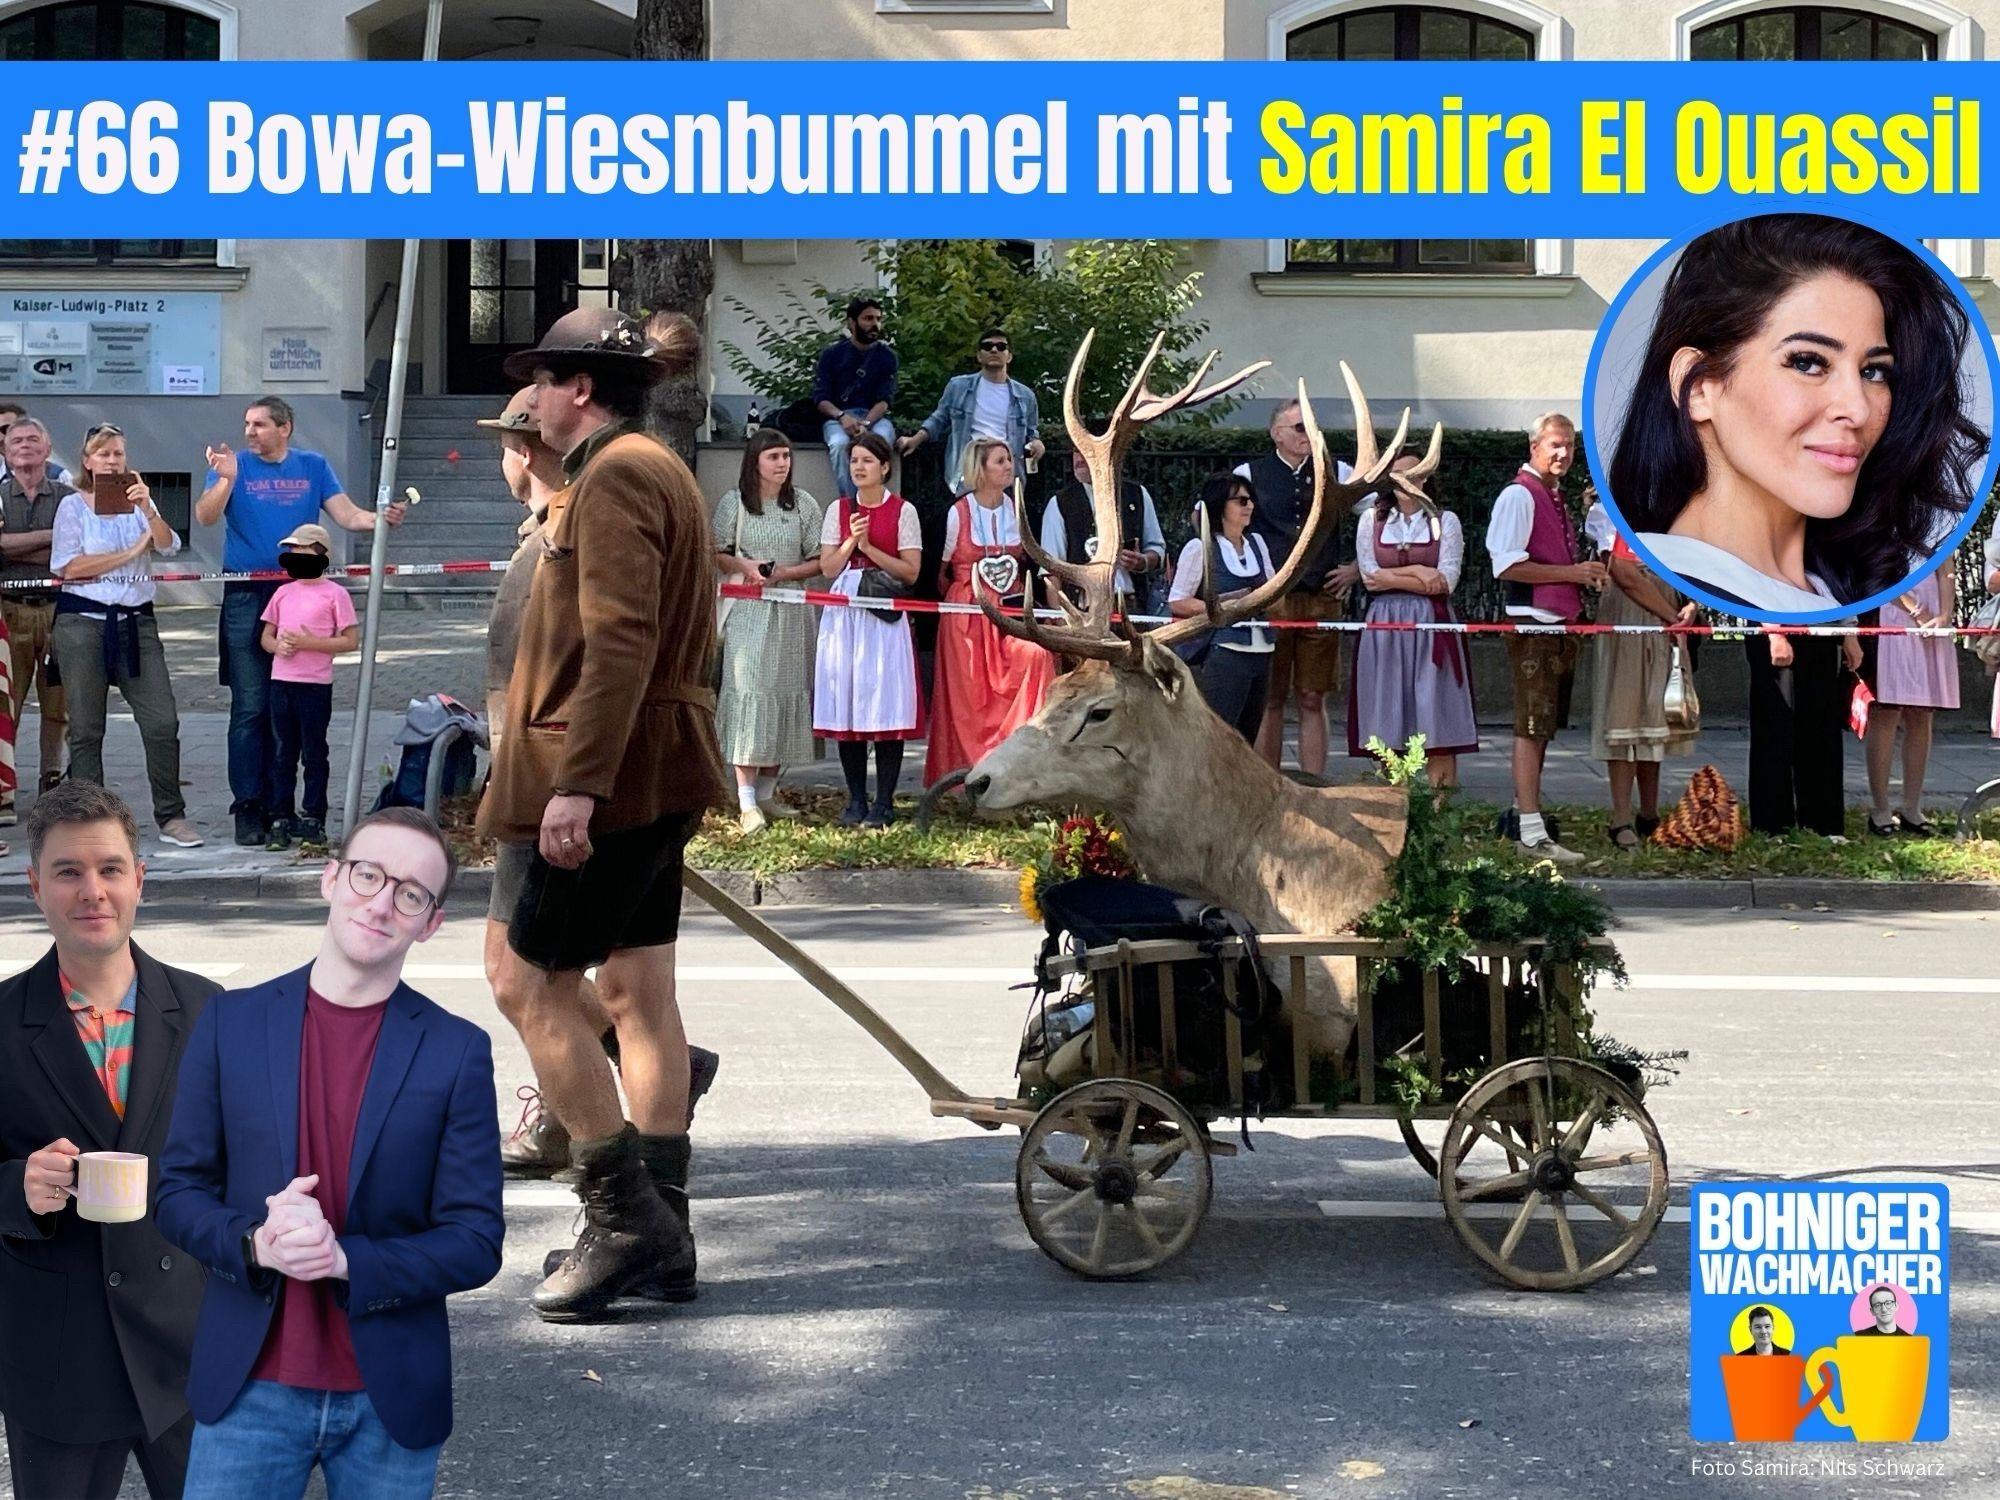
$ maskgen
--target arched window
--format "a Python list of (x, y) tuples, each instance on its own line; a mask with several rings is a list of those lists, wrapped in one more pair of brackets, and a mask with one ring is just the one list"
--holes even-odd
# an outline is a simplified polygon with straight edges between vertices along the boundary
[[(1291, 61), (1530, 61), (1536, 57), (1537, 39), (1528, 30), (1493, 18), (1440, 7), (1400, 5), (1346, 12), (1304, 26), (1286, 36), (1286, 58)], [(1287, 242), (1286, 269), (1366, 273), (1531, 274), (1535, 269), (1532, 243), (1521, 239), (1295, 239)]]
[[(0, 20), (0, 61), (214, 61), (220, 58), (220, 28), (216, 19), (170, 5), (136, 0), (64, 0)], [(0, 239), (0, 262), (108, 264), (178, 262), (215, 263), (216, 240), (164, 240)]]
[(1753, 61), (1921, 61), (1937, 59), (1937, 34), (1906, 22), (1849, 9), (1812, 6), (1795, 6), (1756, 11), (1700, 27), (1692, 33), (1689, 56), (1696, 61), (1734, 60)]

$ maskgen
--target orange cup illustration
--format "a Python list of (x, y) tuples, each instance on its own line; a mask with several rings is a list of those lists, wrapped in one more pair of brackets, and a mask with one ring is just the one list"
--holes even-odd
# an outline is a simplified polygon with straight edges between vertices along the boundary
[(1806, 1377), (1807, 1361), (1799, 1355), (1756, 1356), (1745, 1354), (1723, 1354), (1719, 1358), (1734, 1438), (1737, 1442), (1790, 1442), (1811, 1411), (1828, 1395), (1827, 1386), (1819, 1385), (1801, 1405), (1797, 1393)]
[(1930, 1358), (1930, 1338), (1918, 1335), (1896, 1336), (1845, 1335), (1836, 1340), (1835, 1347), (1816, 1350), (1807, 1361), (1808, 1368), (1824, 1376), (1823, 1367), (1830, 1365), (1838, 1372), (1837, 1394), (1827, 1396), (1825, 1415), (1836, 1426), (1849, 1429), (1859, 1442), (1906, 1442), (1913, 1439), (1923, 1411)]
[(147, 1210), (148, 1158), (141, 1154), (118, 1152), (85, 1152), (78, 1158), (75, 1194), (79, 1217), (99, 1223), (129, 1223), (145, 1218)]

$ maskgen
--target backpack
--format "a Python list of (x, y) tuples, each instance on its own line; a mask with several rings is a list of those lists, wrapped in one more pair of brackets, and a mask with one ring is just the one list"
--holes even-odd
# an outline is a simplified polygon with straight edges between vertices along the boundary
[[(1094, 1056), (1086, 1057), (1097, 1005), (1103, 1005), (1122, 1074), (1155, 1081), (1191, 1106), (1227, 1107), (1231, 1096), (1224, 1015), (1233, 1013), (1239, 1023), (1245, 1067), (1245, 1108), (1261, 1112), (1271, 1101), (1262, 1068), (1254, 1066), (1282, 999), (1265, 975), (1254, 927), (1240, 914), (1153, 884), (1111, 877), (1087, 876), (1055, 885), (1040, 895), (1046, 933), (1036, 964), (1036, 999), (1022, 1044), (1021, 1067), (1060, 1082), (1059, 1053), (1071, 1052), (1069, 1072), (1081, 1061), (1097, 1071)], [(1117, 976), (1106, 975), (1102, 986), (1061, 997), (1047, 967), (1054, 958), (1122, 941), (1173, 940), (1200, 944), (1206, 955), (1168, 965), (1146, 963), (1133, 966), (1131, 1015), (1123, 1014)], [(1176, 1067), (1172, 1077), (1165, 1074), (1159, 975), (1169, 967), (1173, 973)], [(1215, 955), (1220, 943), (1232, 938), (1244, 939), (1247, 955), (1233, 961), (1233, 996), (1224, 979), (1229, 962)]]
[(405, 722), (394, 739), (403, 749), (394, 778), (386, 781), (372, 808), (375, 812), (391, 806), (419, 807), (436, 814), (427, 804), (428, 779), (433, 751), (440, 739), (448, 739), (439, 790), (440, 800), (469, 794), (473, 788), (477, 762), (476, 747), (487, 742), (484, 727), (478, 716), (448, 695), (437, 694), (411, 701)]

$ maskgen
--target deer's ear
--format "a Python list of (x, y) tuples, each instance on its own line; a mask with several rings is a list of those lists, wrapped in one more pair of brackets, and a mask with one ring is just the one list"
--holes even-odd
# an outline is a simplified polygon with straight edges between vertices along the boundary
[(1170, 702), (1175, 700), (1191, 685), (1187, 667), (1175, 652), (1147, 638), (1143, 638), (1141, 671), (1162, 693)]

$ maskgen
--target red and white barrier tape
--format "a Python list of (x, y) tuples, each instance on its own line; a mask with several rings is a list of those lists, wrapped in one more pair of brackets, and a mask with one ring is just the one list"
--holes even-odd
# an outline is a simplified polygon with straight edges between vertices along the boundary
[[(1734, 637), (1758, 634), (1819, 636), (1870, 635), (1907, 635), (1942, 638), (2000, 635), (2000, 627), (1862, 627), (1838, 624), (1713, 626), (1704, 624), (1668, 625), (1661, 623), (1629, 624), (1429, 621), (1273, 620), (1238, 621), (1235, 628), (1342, 632), (1429, 632), (1466, 635), (1657, 635)], [(718, 592), (732, 599), (827, 607), (855, 607), (920, 614), (982, 615), (978, 604), (899, 598), (853, 598), (840, 593), (725, 581)], [(1171, 617), (1133, 613), (1123, 617), (1137, 626), (1165, 624)], [(1059, 609), (1036, 608), (1035, 617), (1062, 624), (1066, 618)], [(1024, 612), (1019, 608), (1003, 608), (1002, 613), (1018, 618)]]
[[(1896, 635), (1944, 638), (2000, 636), (2000, 627), (1860, 627), (1836, 624), (1735, 626), (1643, 624), (1425, 621), (1265, 620), (1237, 622), (1243, 628), (1341, 632), (1431, 632), (1468, 635), (1617, 635), (1738, 636), (1760, 634), (1817, 636)], [(978, 604), (916, 599), (857, 599), (835, 592), (729, 581), (719, 584), (719, 594), (732, 599), (822, 607), (856, 607), (919, 614), (982, 615)], [(145, 575), (103, 575), (91, 583), (155, 582), (162, 583), (289, 581), (290, 575), (278, 570), (153, 573)], [(390, 577), (424, 577), (505, 573), (512, 559), (387, 564), (383, 572)], [(46, 578), (0, 580), (0, 591), (48, 591), (62, 587), (62, 579)], [(366, 563), (329, 569), (325, 576), (365, 579), (371, 571)], [(1132, 613), (1124, 618), (1142, 627), (1167, 623), (1172, 617)], [(1037, 608), (1035, 617), (1061, 624), (1067, 619), (1058, 609)], [(1020, 608), (1005, 608), (1002, 612), (1019, 618)]]

